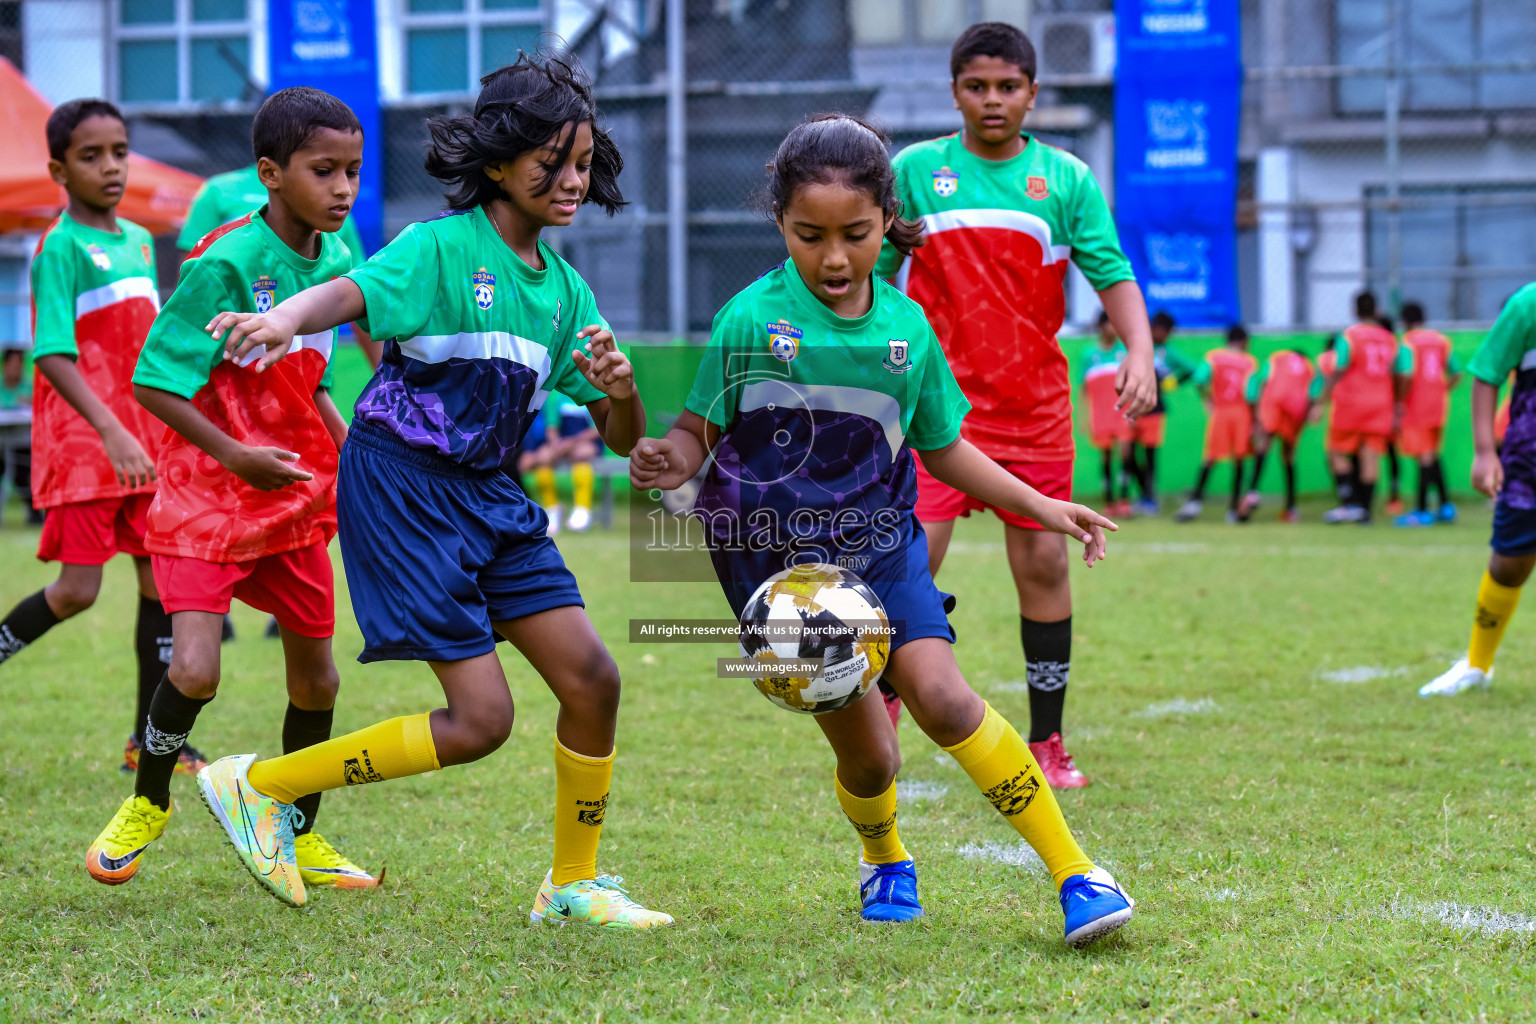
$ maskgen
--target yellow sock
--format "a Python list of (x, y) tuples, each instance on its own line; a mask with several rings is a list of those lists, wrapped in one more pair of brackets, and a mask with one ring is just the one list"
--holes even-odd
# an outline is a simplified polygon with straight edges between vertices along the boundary
[(1074, 839), (1051, 792), (1019, 733), (988, 704), (982, 721), (976, 732), (960, 743), (946, 749), (1005, 818), (1033, 848), (1051, 872), (1057, 888), (1071, 875), (1088, 873), (1094, 867)]
[(864, 861), (870, 864), (894, 863), (911, 859), (897, 832), (897, 799), (894, 781), (881, 795), (869, 798), (858, 797), (848, 792), (840, 780), (834, 775), (836, 793), (840, 806), (861, 838)]
[(1519, 602), (1521, 588), (1505, 586), (1496, 582), (1486, 570), (1478, 591), (1476, 614), (1469, 647), (1468, 661), (1471, 666), (1486, 672), (1490, 670), (1507, 625)]
[(556, 806), (552, 881), (559, 886), (576, 880), (596, 878), (596, 855), (608, 797), (614, 757), (613, 753), (601, 758), (579, 754), (566, 748), (557, 739), (555, 744)]
[(534, 478), (541, 505), (547, 508), (555, 506), (558, 502), (558, 494), (555, 474), (552, 467), (542, 466), (535, 469)]
[(573, 486), (573, 500), (575, 508), (591, 509), (592, 505), (594, 486), (594, 471), (591, 463), (574, 463), (571, 468), (571, 474)]
[(248, 781), (259, 792), (289, 804), (310, 793), (425, 773), (439, 768), (428, 713), (391, 719), (349, 734), (249, 766)]

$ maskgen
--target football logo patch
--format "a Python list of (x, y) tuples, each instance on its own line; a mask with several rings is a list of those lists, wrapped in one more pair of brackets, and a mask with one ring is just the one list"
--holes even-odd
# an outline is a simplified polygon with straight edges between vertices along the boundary
[(942, 166), (939, 170), (932, 173), (934, 191), (941, 197), (947, 198), (955, 195), (958, 187), (958, 173), (946, 166)]
[(494, 299), (495, 276), (484, 267), (480, 267), (472, 276), (473, 292), (477, 307), (482, 310), (487, 310), (492, 306)]
[(909, 345), (907, 340), (901, 339), (888, 339), (889, 352), (882, 365), (890, 372), (896, 374), (904, 373), (909, 367)]
[(276, 303), (275, 296), (276, 282), (269, 276), (264, 274), (251, 284), (255, 309), (258, 314), (264, 314), (270, 311)]
[(95, 244), (88, 244), (87, 251), (94, 265), (101, 271), (108, 271), (112, 268), (110, 258), (106, 251), (100, 246)]
[(1027, 181), (1026, 195), (1033, 200), (1043, 200), (1050, 196), (1046, 179), (1041, 176), (1028, 176)]
[(803, 334), (802, 330), (793, 326), (784, 318), (767, 324), (771, 352), (774, 357), (786, 363), (791, 362), (798, 353), (798, 346)]

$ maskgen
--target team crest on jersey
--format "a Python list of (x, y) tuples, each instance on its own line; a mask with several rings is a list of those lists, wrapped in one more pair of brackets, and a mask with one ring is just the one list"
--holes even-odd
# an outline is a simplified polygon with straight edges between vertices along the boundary
[(767, 324), (771, 352), (774, 357), (786, 363), (790, 362), (797, 356), (799, 342), (803, 335), (803, 330), (793, 326), (785, 318)]
[(941, 197), (947, 198), (955, 195), (958, 187), (958, 173), (947, 166), (943, 166), (939, 170), (932, 173), (934, 191)]
[(141, 252), (146, 265), (152, 265), (152, 251), (149, 244), (141, 244)]
[(477, 306), (482, 310), (488, 310), (492, 305), (494, 298), (495, 276), (484, 267), (480, 267), (472, 276), (474, 298)]
[(1033, 200), (1043, 200), (1050, 196), (1046, 179), (1041, 176), (1028, 176), (1027, 181), (1026, 195)]
[(891, 373), (900, 374), (905, 372), (909, 367), (909, 344), (907, 340), (901, 339), (888, 339), (889, 352), (882, 365)]
[(262, 314), (269, 312), (275, 304), (275, 298), (276, 282), (269, 276), (264, 274), (251, 284), (256, 312)]
[(110, 258), (106, 251), (98, 245), (90, 243), (87, 247), (87, 251), (93, 263), (99, 270), (108, 271), (112, 268)]

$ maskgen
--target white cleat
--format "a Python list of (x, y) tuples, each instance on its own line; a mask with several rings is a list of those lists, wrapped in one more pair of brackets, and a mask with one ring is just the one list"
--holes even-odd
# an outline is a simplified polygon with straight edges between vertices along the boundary
[(1471, 666), (1465, 657), (1458, 661), (1445, 673), (1418, 689), (1419, 697), (1454, 696), (1470, 689), (1480, 687), (1486, 690), (1490, 688), (1493, 672), (1491, 668), (1486, 672)]
[(574, 532), (584, 532), (591, 526), (592, 516), (590, 509), (578, 505), (572, 511), (566, 522), (566, 528)]
[(1174, 521), (1179, 523), (1190, 521), (1199, 516), (1204, 504), (1198, 499), (1190, 499), (1184, 503), (1174, 516)]
[(1365, 511), (1361, 506), (1347, 505), (1341, 505), (1326, 511), (1322, 518), (1324, 523), (1329, 524), (1357, 523), (1362, 521), (1365, 517)]
[(561, 527), (562, 518), (560, 505), (557, 504), (545, 507), (549, 522), (547, 530), (547, 536), (553, 537), (559, 534)]

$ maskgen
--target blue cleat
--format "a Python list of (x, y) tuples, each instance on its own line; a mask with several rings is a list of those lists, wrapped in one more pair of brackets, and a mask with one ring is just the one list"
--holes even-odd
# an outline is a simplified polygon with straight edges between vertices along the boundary
[(1100, 868), (1094, 868), (1089, 874), (1068, 877), (1060, 890), (1060, 899), (1065, 917), (1065, 941), (1070, 947), (1081, 948), (1114, 931), (1130, 921), (1133, 913), (1134, 902), (1115, 881), (1109, 873)]
[(1449, 524), (1456, 522), (1457, 516), (1457, 510), (1454, 504), (1448, 501), (1442, 503), (1439, 507), (1436, 517), (1440, 523)]
[(905, 922), (921, 917), (925, 913), (918, 900), (915, 864), (911, 859), (888, 864), (870, 865), (861, 858), (859, 863), (860, 893), (862, 904), (861, 916), (865, 921), (880, 922)]
[(1148, 499), (1142, 499), (1134, 504), (1133, 509), (1135, 516), (1154, 517), (1160, 514), (1160, 508), (1158, 502)]
[(1410, 528), (1425, 527), (1433, 525), (1435, 521), (1435, 516), (1426, 510), (1420, 510), (1397, 516), (1394, 520), (1394, 525), (1401, 528)]

